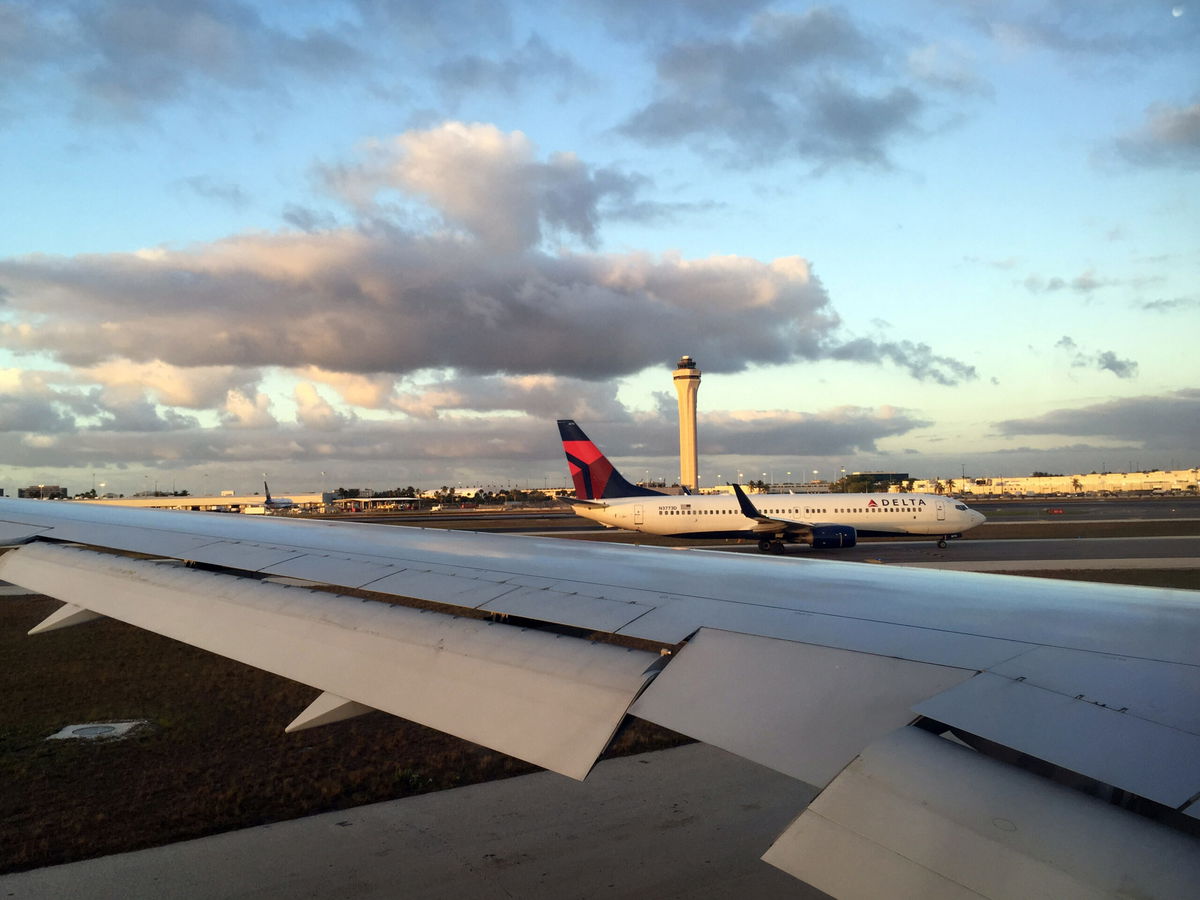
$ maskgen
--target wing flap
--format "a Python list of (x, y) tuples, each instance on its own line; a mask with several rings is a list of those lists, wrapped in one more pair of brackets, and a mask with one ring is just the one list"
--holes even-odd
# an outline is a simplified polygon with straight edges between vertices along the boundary
[(989, 669), (992, 673), (1073, 697), (1077, 696), (1109, 709), (1118, 710), (1177, 729), (1200, 735), (1200, 669), (1156, 660), (1139, 659), (1100, 653), (1090, 653), (1058, 647), (1041, 646), (1033, 648)]
[(10, 552), (0, 559), (0, 577), (69, 603), (208, 650), (312, 686), (341, 698), (407, 718), (576, 778), (583, 778), (608, 742), (658, 655), (482, 620), (462, 618), (190, 568), (113, 556), (73, 547), (34, 544)]
[(515, 585), (487, 578), (475, 577), (465, 574), (449, 574), (407, 569), (366, 584), (368, 590), (416, 598), (433, 600), (451, 605), (476, 608), (516, 589)]
[(653, 608), (633, 602), (621, 602), (548, 588), (519, 588), (483, 605), (483, 609), (561, 624), (614, 633)]
[(397, 566), (380, 561), (329, 554), (305, 553), (261, 568), (261, 572), (309, 580), (320, 583), (327, 583), (349, 588), (359, 588), (394, 574), (401, 569)]
[[(1081, 696), (1063, 694), (1026, 682), (986, 673), (913, 707), (920, 714), (1070, 770), (1174, 808), (1182, 808), (1200, 792), (1200, 736), (1159, 724), (1133, 714), (1099, 705)], [(1192, 682), (1188, 687), (1193, 698), (1200, 696), (1200, 674), (1191, 667), (1176, 666), (1175, 680)]]
[(972, 677), (973, 671), (807, 644), (702, 628), (637, 700), (630, 712), (817, 786), (825, 785), (867, 744), (913, 719), (912, 704)]
[(838, 898), (870, 900), (881, 896), (984, 897), (1010, 900), (1113, 897), (1190, 897), (1200, 879), (1200, 860), (1193, 840), (1155, 823), (1022, 770), (1015, 769), (919, 729), (901, 728), (872, 745), (822, 792), (764, 855), (764, 860)]

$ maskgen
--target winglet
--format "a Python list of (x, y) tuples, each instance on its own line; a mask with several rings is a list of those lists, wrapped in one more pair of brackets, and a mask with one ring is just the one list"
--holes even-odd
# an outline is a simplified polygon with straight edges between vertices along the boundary
[(749, 499), (739, 484), (733, 483), (731, 486), (737, 498), (741, 512), (748, 518), (757, 520), (761, 520), (765, 518)]

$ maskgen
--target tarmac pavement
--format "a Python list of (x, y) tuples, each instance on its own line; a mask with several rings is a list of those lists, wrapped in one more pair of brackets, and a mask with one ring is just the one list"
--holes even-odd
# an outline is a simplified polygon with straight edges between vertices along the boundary
[(816, 794), (813, 787), (709, 746), (695, 745), (602, 762), (583, 783), (547, 772), (334, 812), (155, 848), (0, 877), (0, 897), (16, 900), (72, 900), (85, 897), (160, 898), (183, 900), (305, 898), (438, 900), (442, 898), (560, 900), (571, 898), (683, 898), (707, 900), (730, 897), (805, 900), (827, 896), (765, 863), (759, 857)]

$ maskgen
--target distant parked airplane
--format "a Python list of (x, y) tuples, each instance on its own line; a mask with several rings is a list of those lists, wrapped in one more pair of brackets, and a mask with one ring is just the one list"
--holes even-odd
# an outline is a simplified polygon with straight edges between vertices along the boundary
[(263, 504), (264, 508), (270, 511), (286, 510), (292, 508), (296, 505), (293, 499), (285, 497), (275, 498), (272, 497), (266, 480), (264, 480), (264, 486), (265, 500)]
[(757, 539), (762, 552), (782, 553), (784, 543), (806, 543), (817, 549), (855, 546), (859, 536), (926, 535), (938, 537), (938, 547), (946, 547), (946, 541), (983, 522), (985, 517), (954, 498), (928, 494), (860, 493), (764, 494), (750, 500), (736, 484), (735, 495), (668, 495), (629, 483), (572, 419), (557, 421), (577, 495), (567, 499), (578, 514), (610, 527), (680, 538), (732, 538)]

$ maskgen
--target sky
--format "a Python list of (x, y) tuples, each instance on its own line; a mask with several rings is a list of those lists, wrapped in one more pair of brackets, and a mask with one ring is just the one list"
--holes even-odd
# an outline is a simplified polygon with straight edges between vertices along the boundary
[(267, 473), (275, 493), (344, 487), (559, 486), (568, 480), (554, 419), (573, 417), (631, 478), (678, 479), (675, 360), (692, 354), (703, 374), (698, 407), (701, 485), (763, 477), (778, 481), (874, 469), (940, 477), (1200, 467), (1200, 3), (907, 0), (834, 6), (754, 0), (622, 0), (253, 2), (249, 0), (0, 0), (0, 488), (43, 483), (130, 493), (150, 488), (253, 491)]

